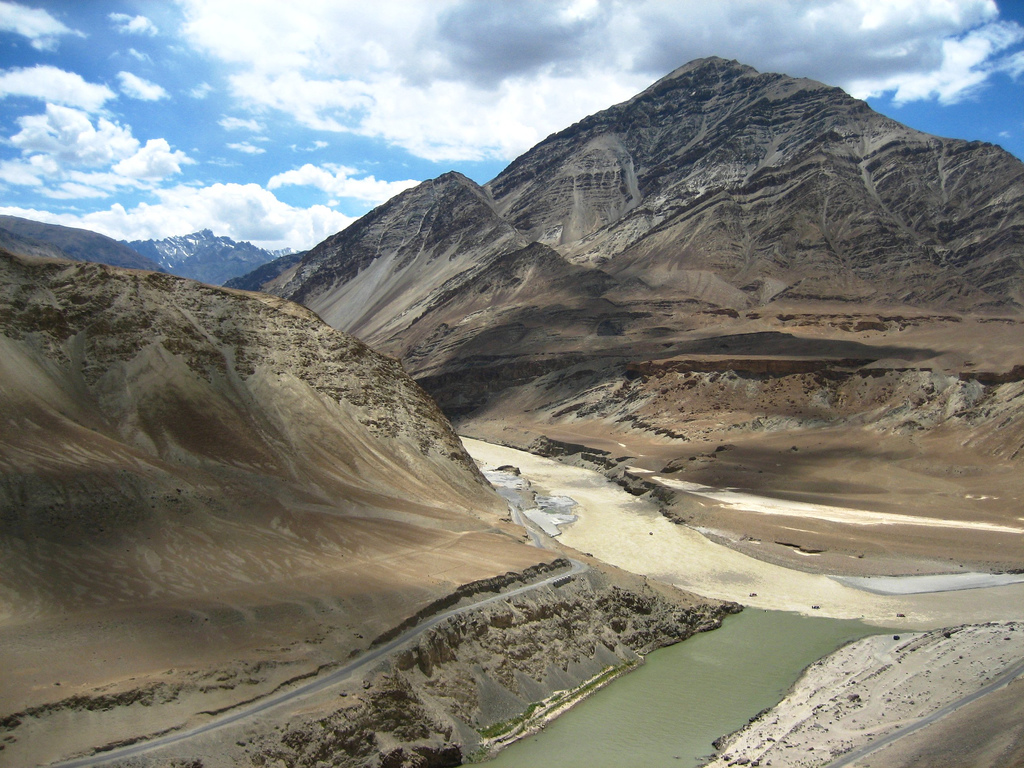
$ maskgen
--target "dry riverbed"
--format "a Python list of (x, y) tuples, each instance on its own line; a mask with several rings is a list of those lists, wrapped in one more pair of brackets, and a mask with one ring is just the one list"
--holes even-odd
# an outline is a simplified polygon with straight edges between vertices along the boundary
[(553, 496), (569, 496), (578, 503), (573, 509), (578, 521), (562, 529), (559, 544), (590, 554), (604, 562), (707, 597), (737, 602), (752, 607), (847, 619), (861, 619), (880, 626), (922, 630), (971, 623), (1024, 620), (1024, 582), (966, 590), (936, 591), (907, 594), (882, 594), (842, 583), (826, 574), (797, 570), (756, 558), (713, 541), (688, 526), (676, 524), (661, 514), (655, 502), (632, 496), (597, 472), (567, 465), (518, 450), (471, 439), (463, 439), (468, 450), (477, 462), (491, 468), (503, 465), (518, 466), (537, 492)]

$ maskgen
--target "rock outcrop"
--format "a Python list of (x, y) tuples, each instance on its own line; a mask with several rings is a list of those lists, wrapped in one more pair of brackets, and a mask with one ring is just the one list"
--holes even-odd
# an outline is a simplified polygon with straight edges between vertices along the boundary
[(646, 584), (635, 577), (590, 572), (561, 586), (538, 591), (449, 620), (375, 670), (361, 686), (346, 690), (343, 707), (329, 706), (330, 711), (294, 719), (277, 735), (243, 743), (247, 761), (280, 761), (289, 768), (310, 767), (325, 759), (338, 766), (390, 765), (401, 766), (457, 765), (498, 739), (503, 743), (529, 732), (529, 716), (538, 702), (556, 699), (558, 704), (571, 705), (574, 691), (614, 670), (627, 669), (643, 654), (719, 626), (725, 615), (738, 611), (740, 606), (703, 601), (667, 587)]

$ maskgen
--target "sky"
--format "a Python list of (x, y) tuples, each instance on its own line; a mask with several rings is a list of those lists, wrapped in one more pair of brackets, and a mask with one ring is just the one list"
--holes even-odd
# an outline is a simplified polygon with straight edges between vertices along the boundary
[(674, 69), (698, 57), (717, 55), (767, 71), (812, 78), (842, 88), (888, 116), (931, 134), (996, 143), (1024, 159), (1024, 0), (415, 0), (305, 0), (298, 4), (277, 0), (0, 0), (0, 213), (90, 229), (121, 240), (156, 239), (205, 229), (270, 249), (308, 249), (400, 191), (453, 169), (483, 184), (536, 142), (586, 116), (632, 96)]

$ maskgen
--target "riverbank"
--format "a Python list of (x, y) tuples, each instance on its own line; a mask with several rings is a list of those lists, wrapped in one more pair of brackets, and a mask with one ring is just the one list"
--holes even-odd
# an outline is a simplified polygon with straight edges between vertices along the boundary
[(483, 738), (477, 751), (467, 759), (468, 763), (484, 762), (494, 757), (503, 749), (520, 740), (536, 734), (558, 718), (644, 661), (641, 657), (615, 666), (608, 666), (603, 671), (572, 689), (559, 691), (547, 698), (532, 705), (520, 716), (480, 729), (479, 733)]
[(797, 570), (756, 558), (716, 542), (689, 527), (669, 521), (652, 500), (632, 496), (598, 472), (561, 463), (515, 449), (471, 439), (463, 439), (468, 451), (478, 462), (487, 466), (516, 465), (538, 493), (572, 497), (579, 505), (573, 509), (579, 520), (562, 529), (559, 544), (591, 555), (604, 562), (706, 597), (741, 603), (751, 607), (846, 619), (860, 619), (879, 626), (923, 630), (968, 623), (1020, 620), (1024, 596), (1024, 583), (1010, 584), (975, 589), (907, 594), (879, 594), (842, 583), (825, 574)]
[(757, 712), (778, 703), (807, 666), (845, 644), (870, 634), (872, 629), (863, 623), (801, 616), (791, 613), (746, 610), (726, 618), (720, 628), (648, 654), (644, 663), (580, 706), (564, 714), (543, 730), (505, 748), (486, 768), (534, 768), (542, 765), (563, 768), (619, 768), (637, 766), (648, 768), (696, 768), (709, 758), (716, 738), (740, 728)]
[[(573, 497), (578, 521), (562, 530), (559, 543), (619, 567), (704, 596), (740, 602), (748, 606), (837, 618), (859, 619), (888, 629), (888, 633), (849, 646), (811, 666), (783, 702), (759, 720), (760, 726), (739, 733), (729, 745), (714, 765), (820, 766), (830, 764), (834, 757), (936, 713), (983, 689), (995, 676), (1024, 658), (1024, 633), (1020, 606), (1024, 604), (1024, 583), (1003, 583), (983, 573), (969, 577), (944, 575), (928, 579), (836, 579), (827, 574), (797, 570), (755, 558), (716, 542), (694, 529), (667, 521), (654, 502), (631, 496), (599, 473), (496, 445), (465, 439), (470, 454), (483, 465), (514, 464), (537, 492)], [(917, 738), (923, 750), (962, 740), (948, 731), (948, 723), (990, 709), (998, 694), (989, 694), (963, 713), (959, 711), (887, 749), (893, 755)], [(987, 731), (981, 717), (979, 749), (986, 749), (1014, 729), (1003, 724)], [(958, 628), (908, 636), (905, 630), (931, 630), (954, 626)], [(870, 765), (890, 765), (872, 755)], [(971, 758), (956, 765), (983, 765)], [(929, 765), (910, 761), (891, 766)], [(1024, 682), (1012, 689), (1019, 694)]]
[[(854, 642), (810, 666), (784, 700), (738, 732), (717, 742), (721, 753), (707, 768), (724, 768), (731, 765), (787, 766), (794, 768), (814, 768), (832, 765), (844, 755), (917, 724), (930, 728), (929, 718), (979, 692), (1024, 660), (1024, 622), (1000, 622), (906, 635), (877, 635)], [(882, 750), (849, 765), (903, 765)], [(983, 728), (971, 733), (958, 733), (959, 741), (989, 741), (994, 735)]]

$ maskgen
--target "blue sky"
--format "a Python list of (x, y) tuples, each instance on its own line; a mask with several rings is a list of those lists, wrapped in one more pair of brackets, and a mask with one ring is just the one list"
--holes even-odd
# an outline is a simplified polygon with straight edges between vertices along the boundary
[(676, 67), (702, 55), (733, 57), (760, 70), (814, 78), (841, 87), (886, 114), (928, 133), (997, 143), (1024, 158), (1024, 3), (988, 0), (717, 0), (378, 0), (374, 3), (313, 0), (293, 4), (274, 0), (0, 1), (0, 213), (89, 228), (120, 239), (159, 238), (203, 229), (272, 248), (309, 248), (406, 187), (454, 168), (483, 183), (544, 136), (634, 94)]

